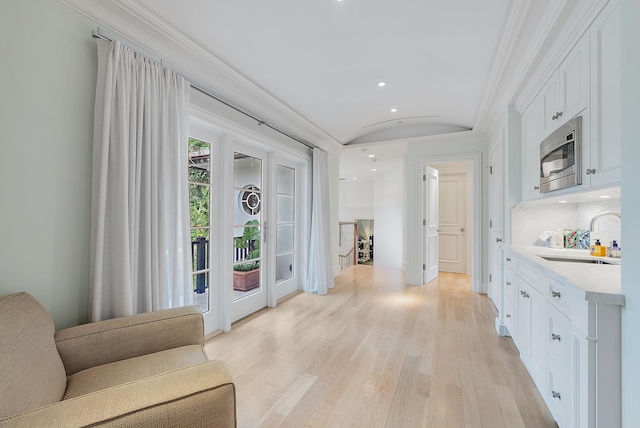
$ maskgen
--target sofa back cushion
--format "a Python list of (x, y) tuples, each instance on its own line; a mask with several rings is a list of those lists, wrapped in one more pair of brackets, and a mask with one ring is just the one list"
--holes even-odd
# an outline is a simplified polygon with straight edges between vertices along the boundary
[(66, 374), (54, 341), (55, 326), (50, 315), (40, 303), (27, 293), (18, 293), (0, 297), (0, 421), (16, 414), (60, 401), (66, 389)]

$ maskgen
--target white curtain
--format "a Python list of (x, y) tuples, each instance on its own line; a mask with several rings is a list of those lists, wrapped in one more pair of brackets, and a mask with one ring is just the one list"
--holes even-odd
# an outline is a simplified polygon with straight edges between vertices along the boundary
[(116, 41), (98, 40), (98, 72), (94, 132), (92, 209), (90, 319), (94, 321), (156, 310), (193, 304), (193, 288), (191, 279), (189, 225), (189, 204), (187, 179), (189, 83), (168, 69), (133, 52)]
[(313, 151), (312, 186), (312, 210), (308, 276), (305, 287), (305, 291), (322, 295), (327, 294), (328, 289), (334, 286), (333, 274), (331, 262), (330, 220), (328, 174), (328, 156), (327, 152), (314, 147)]

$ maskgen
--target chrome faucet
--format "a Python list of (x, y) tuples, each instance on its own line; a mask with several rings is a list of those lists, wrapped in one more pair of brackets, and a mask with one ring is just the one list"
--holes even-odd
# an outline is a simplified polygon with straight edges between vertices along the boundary
[(593, 217), (590, 223), (590, 232), (594, 231), (595, 222), (601, 217), (609, 215), (616, 216), (621, 219), (621, 214), (620, 212), (612, 211), (605, 211), (598, 214)]

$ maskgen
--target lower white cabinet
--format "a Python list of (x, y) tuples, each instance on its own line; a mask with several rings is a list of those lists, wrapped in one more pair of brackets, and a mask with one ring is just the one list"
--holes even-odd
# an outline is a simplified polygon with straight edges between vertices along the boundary
[(595, 427), (612, 428), (620, 427), (620, 304), (597, 301), (587, 301), (585, 292), (571, 283), (549, 275), (545, 270), (529, 260), (507, 249), (503, 249), (504, 273), (503, 294), (504, 304), (501, 316), (507, 331), (520, 351), (520, 356), (560, 428), (570, 427), (591, 428)]

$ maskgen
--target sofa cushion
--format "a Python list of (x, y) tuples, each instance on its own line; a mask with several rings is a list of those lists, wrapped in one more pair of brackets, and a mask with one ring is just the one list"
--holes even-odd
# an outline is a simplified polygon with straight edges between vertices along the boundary
[(65, 400), (130, 382), (182, 368), (206, 362), (207, 358), (201, 346), (197, 345), (190, 345), (124, 360), (98, 366), (81, 371), (68, 377), (67, 388), (63, 399)]
[(30, 295), (24, 292), (0, 297), (0, 421), (16, 414), (60, 401), (66, 389), (66, 374), (54, 341), (55, 326), (50, 315), (40, 303)]

